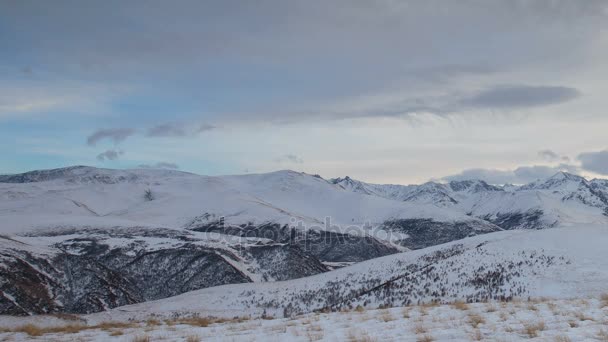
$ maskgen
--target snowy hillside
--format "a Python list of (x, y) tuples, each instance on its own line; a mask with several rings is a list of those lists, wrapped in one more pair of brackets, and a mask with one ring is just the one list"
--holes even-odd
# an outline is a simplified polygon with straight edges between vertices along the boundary
[[(292, 171), (281, 171), (258, 175), (208, 177), (174, 171), (142, 170), (119, 171), (84, 167), (72, 167), (66, 169), (43, 171), (11, 176), (0, 176), (0, 214), (6, 224), (1, 228), (4, 233), (17, 232), (43, 226), (50, 226), (49, 222), (81, 223), (85, 220), (101, 224), (106, 221), (111, 225), (149, 225), (178, 228), (204, 216), (210, 221), (224, 216), (226, 224), (243, 224), (272, 222), (282, 224), (292, 223), (292, 217), (307, 224), (323, 225), (326, 217), (331, 217), (333, 225), (363, 225), (366, 221), (376, 226), (388, 219), (430, 218), (436, 221), (479, 221), (452, 209), (439, 210), (434, 206), (402, 202), (354, 194), (317, 177)], [(148, 188), (154, 193), (154, 201), (145, 201), (143, 195)]]
[(190, 292), (170, 299), (133, 305), (90, 316), (92, 320), (125, 319), (130, 318), (143, 319), (151, 314), (169, 317), (192, 315), (230, 317), (246, 315), (259, 316), (266, 315), (281, 317), (321, 310), (337, 310), (358, 307), (399, 306), (434, 302), (505, 300), (546, 297), (551, 298), (578, 298), (582, 296), (598, 296), (608, 290), (608, 255), (605, 247), (608, 242), (608, 229), (604, 226), (578, 226), (537, 231), (507, 231), (473, 237), (443, 245), (371, 260), (327, 273), (300, 279), (274, 283), (227, 285)]

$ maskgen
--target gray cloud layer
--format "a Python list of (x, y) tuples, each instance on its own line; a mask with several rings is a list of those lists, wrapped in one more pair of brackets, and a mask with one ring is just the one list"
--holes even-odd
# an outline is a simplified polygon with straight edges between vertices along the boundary
[(463, 101), (463, 105), (484, 108), (517, 108), (543, 106), (561, 103), (574, 99), (580, 96), (580, 92), (576, 89), (562, 86), (540, 86), (519, 85), (499, 86), (485, 90), (471, 98)]
[(577, 157), (581, 162), (581, 167), (586, 170), (594, 172), (599, 174), (608, 175), (608, 150), (604, 150), (597, 152), (590, 152), (582, 153)]
[(112, 141), (116, 144), (123, 141), (135, 133), (135, 130), (130, 128), (116, 128), (114, 129), (101, 129), (96, 131), (87, 138), (87, 144), (90, 146), (95, 146), (100, 140), (108, 139)]
[[(190, 112), (204, 111), (207, 104), (219, 102), (217, 115), (286, 119), (303, 119), (302, 112), (321, 112), (324, 117), (355, 117), (353, 113), (336, 113), (322, 107), (334, 99), (376, 94), (390, 88), (409, 94), (424, 85), (443, 91), (489, 88), (461, 102), (476, 108), (517, 108), (550, 105), (577, 98), (579, 91), (566, 84), (530, 86), (536, 79), (522, 79), (522, 85), (496, 86), (509, 80), (500, 78), (502, 72), (514, 70), (537, 70), (551, 64), (570, 63), (578, 65), (591, 53), (599, 53), (594, 41), (607, 26), (607, 2), (599, 0), (578, 1), (558, 0), (514, 1), (441, 1), (337, 0), (234, 2), (181, 1), (178, 5), (159, 0), (119, 2), (111, 0), (86, 4), (61, 0), (46, 3), (25, 0), (10, 2), (0, 14), (0, 20), (11, 39), (5, 49), (18, 51), (29, 58), (23, 65), (43, 64), (54, 72), (77, 79), (83, 75), (90, 79), (121, 81), (152, 82), (159, 93), (147, 94), (150, 99), (159, 94), (174, 100), (193, 99)], [(381, 105), (366, 112), (393, 115), (437, 108), (430, 96), (422, 104), (413, 102), (397, 107)], [(448, 89), (445, 82), (467, 76), (490, 76), (482, 82), (464, 82)], [(166, 127), (150, 131), (151, 136), (178, 136), (184, 132)], [(559, 76), (546, 82), (560, 82)]]

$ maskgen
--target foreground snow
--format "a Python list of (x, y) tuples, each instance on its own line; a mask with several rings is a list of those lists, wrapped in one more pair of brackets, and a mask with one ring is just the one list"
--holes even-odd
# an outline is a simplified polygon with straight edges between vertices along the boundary
[[(477, 340), (510, 341), (527, 339), (539, 341), (580, 341), (591, 340), (608, 341), (608, 295), (598, 298), (501, 302), (406, 307), (371, 310), (358, 310), (320, 314), (309, 314), (289, 319), (237, 319), (217, 322), (204, 320), (168, 320), (162, 321), (154, 319), (119, 326), (107, 324), (91, 329), (73, 317), (71, 321), (62, 321), (56, 318), (39, 316), (30, 318), (2, 317), (0, 321), (5, 330), (26, 331), (0, 333), (0, 340), (24, 340), (129, 341), (173, 341), (389, 341), (466, 341)], [(34, 326), (18, 328), (27, 323), (35, 323), (41, 327), (71, 325), (65, 331), (45, 334), (44, 329), (36, 330)]]

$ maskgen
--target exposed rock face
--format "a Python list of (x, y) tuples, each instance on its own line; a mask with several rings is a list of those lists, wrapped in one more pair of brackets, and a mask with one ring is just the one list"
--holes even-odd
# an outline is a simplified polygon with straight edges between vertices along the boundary
[(20, 237), (25, 241), (31, 239), (57, 241), (42, 249), (17, 241), (2, 239), (0, 254), (0, 314), (22, 315), (61, 312), (78, 313), (96, 312), (119, 306), (164, 298), (199, 289), (218, 285), (259, 281), (285, 280), (317, 274), (328, 270), (317, 258), (293, 245), (260, 242), (250, 245), (242, 245), (237, 250), (229, 246), (211, 246), (187, 232), (181, 233), (174, 230), (157, 230), (147, 231), (139, 229), (91, 230), (68, 229), (63, 231), (38, 234), (34, 237)]

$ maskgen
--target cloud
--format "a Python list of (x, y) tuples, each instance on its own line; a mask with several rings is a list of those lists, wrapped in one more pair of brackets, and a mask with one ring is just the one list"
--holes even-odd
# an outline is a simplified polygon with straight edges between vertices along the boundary
[(165, 123), (150, 128), (147, 130), (146, 137), (179, 137), (194, 136), (200, 133), (213, 130), (218, 127), (205, 123), (201, 124), (196, 127), (189, 127), (186, 125), (179, 123)]
[(581, 167), (586, 170), (601, 174), (608, 175), (608, 150), (604, 150), (597, 152), (590, 152), (582, 153), (578, 155), (577, 159), (581, 161)]
[(217, 127), (213, 125), (204, 123), (200, 125), (197, 130), (198, 133), (204, 132), (216, 129)]
[(166, 124), (161, 124), (153, 127), (148, 130), (146, 134), (149, 137), (182, 137), (187, 135), (186, 130), (181, 126), (174, 123), (164, 123)]
[(556, 104), (572, 100), (580, 96), (580, 92), (577, 89), (563, 86), (541, 86), (519, 85), (511, 85), (509, 86), (497, 86), (483, 91), (472, 97), (461, 101), (466, 106), (485, 108), (503, 108), (507, 109), (516, 108), (544, 106)]
[(561, 158), (560, 157), (558, 154), (551, 150), (542, 150), (538, 152), (538, 154), (540, 157), (549, 161), (553, 161)]
[(293, 154), (286, 154), (276, 159), (276, 162), (281, 163), (290, 163), (301, 164), (305, 161), (299, 157)]
[(478, 168), (465, 170), (458, 174), (449, 176), (443, 178), (445, 181), (460, 180), (481, 179), (491, 184), (526, 184), (541, 179), (549, 178), (559, 172), (579, 173), (579, 169), (575, 165), (561, 164), (557, 166), (541, 166), (537, 165), (531, 166), (522, 166), (512, 170), (503, 170)]
[(116, 128), (114, 129), (101, 129), (96, 131), (87, 138), (87, 144), (90, 146), (94, 146), (100, 141), (106, 139), (110, 139), (116, 144), (120, 143), (135, 133), (135, 130), (130, 128)]
[(538, 156), (547, 161), (553, 162), (554, 161), (570, 162), (570, 159), (568, 156), (562, 156), (559, 154), (551, 150), (547, 149), (546, 150), (542, 150), (538, 152)]
[(123, 151), (109, 150), (106, 151), (101, 153), (97, 155), (96, 159), (100, 161), (111, 160), (115, 160), (119, 158), (119, 156), (123, 155), (124, 153)]
[(164, 162), (159, 162), (157, 163), (152, 165), (144, 164), (138, 165), (139, 168), (148, 169), (179, 169), (178, 165), (174, 163)]

